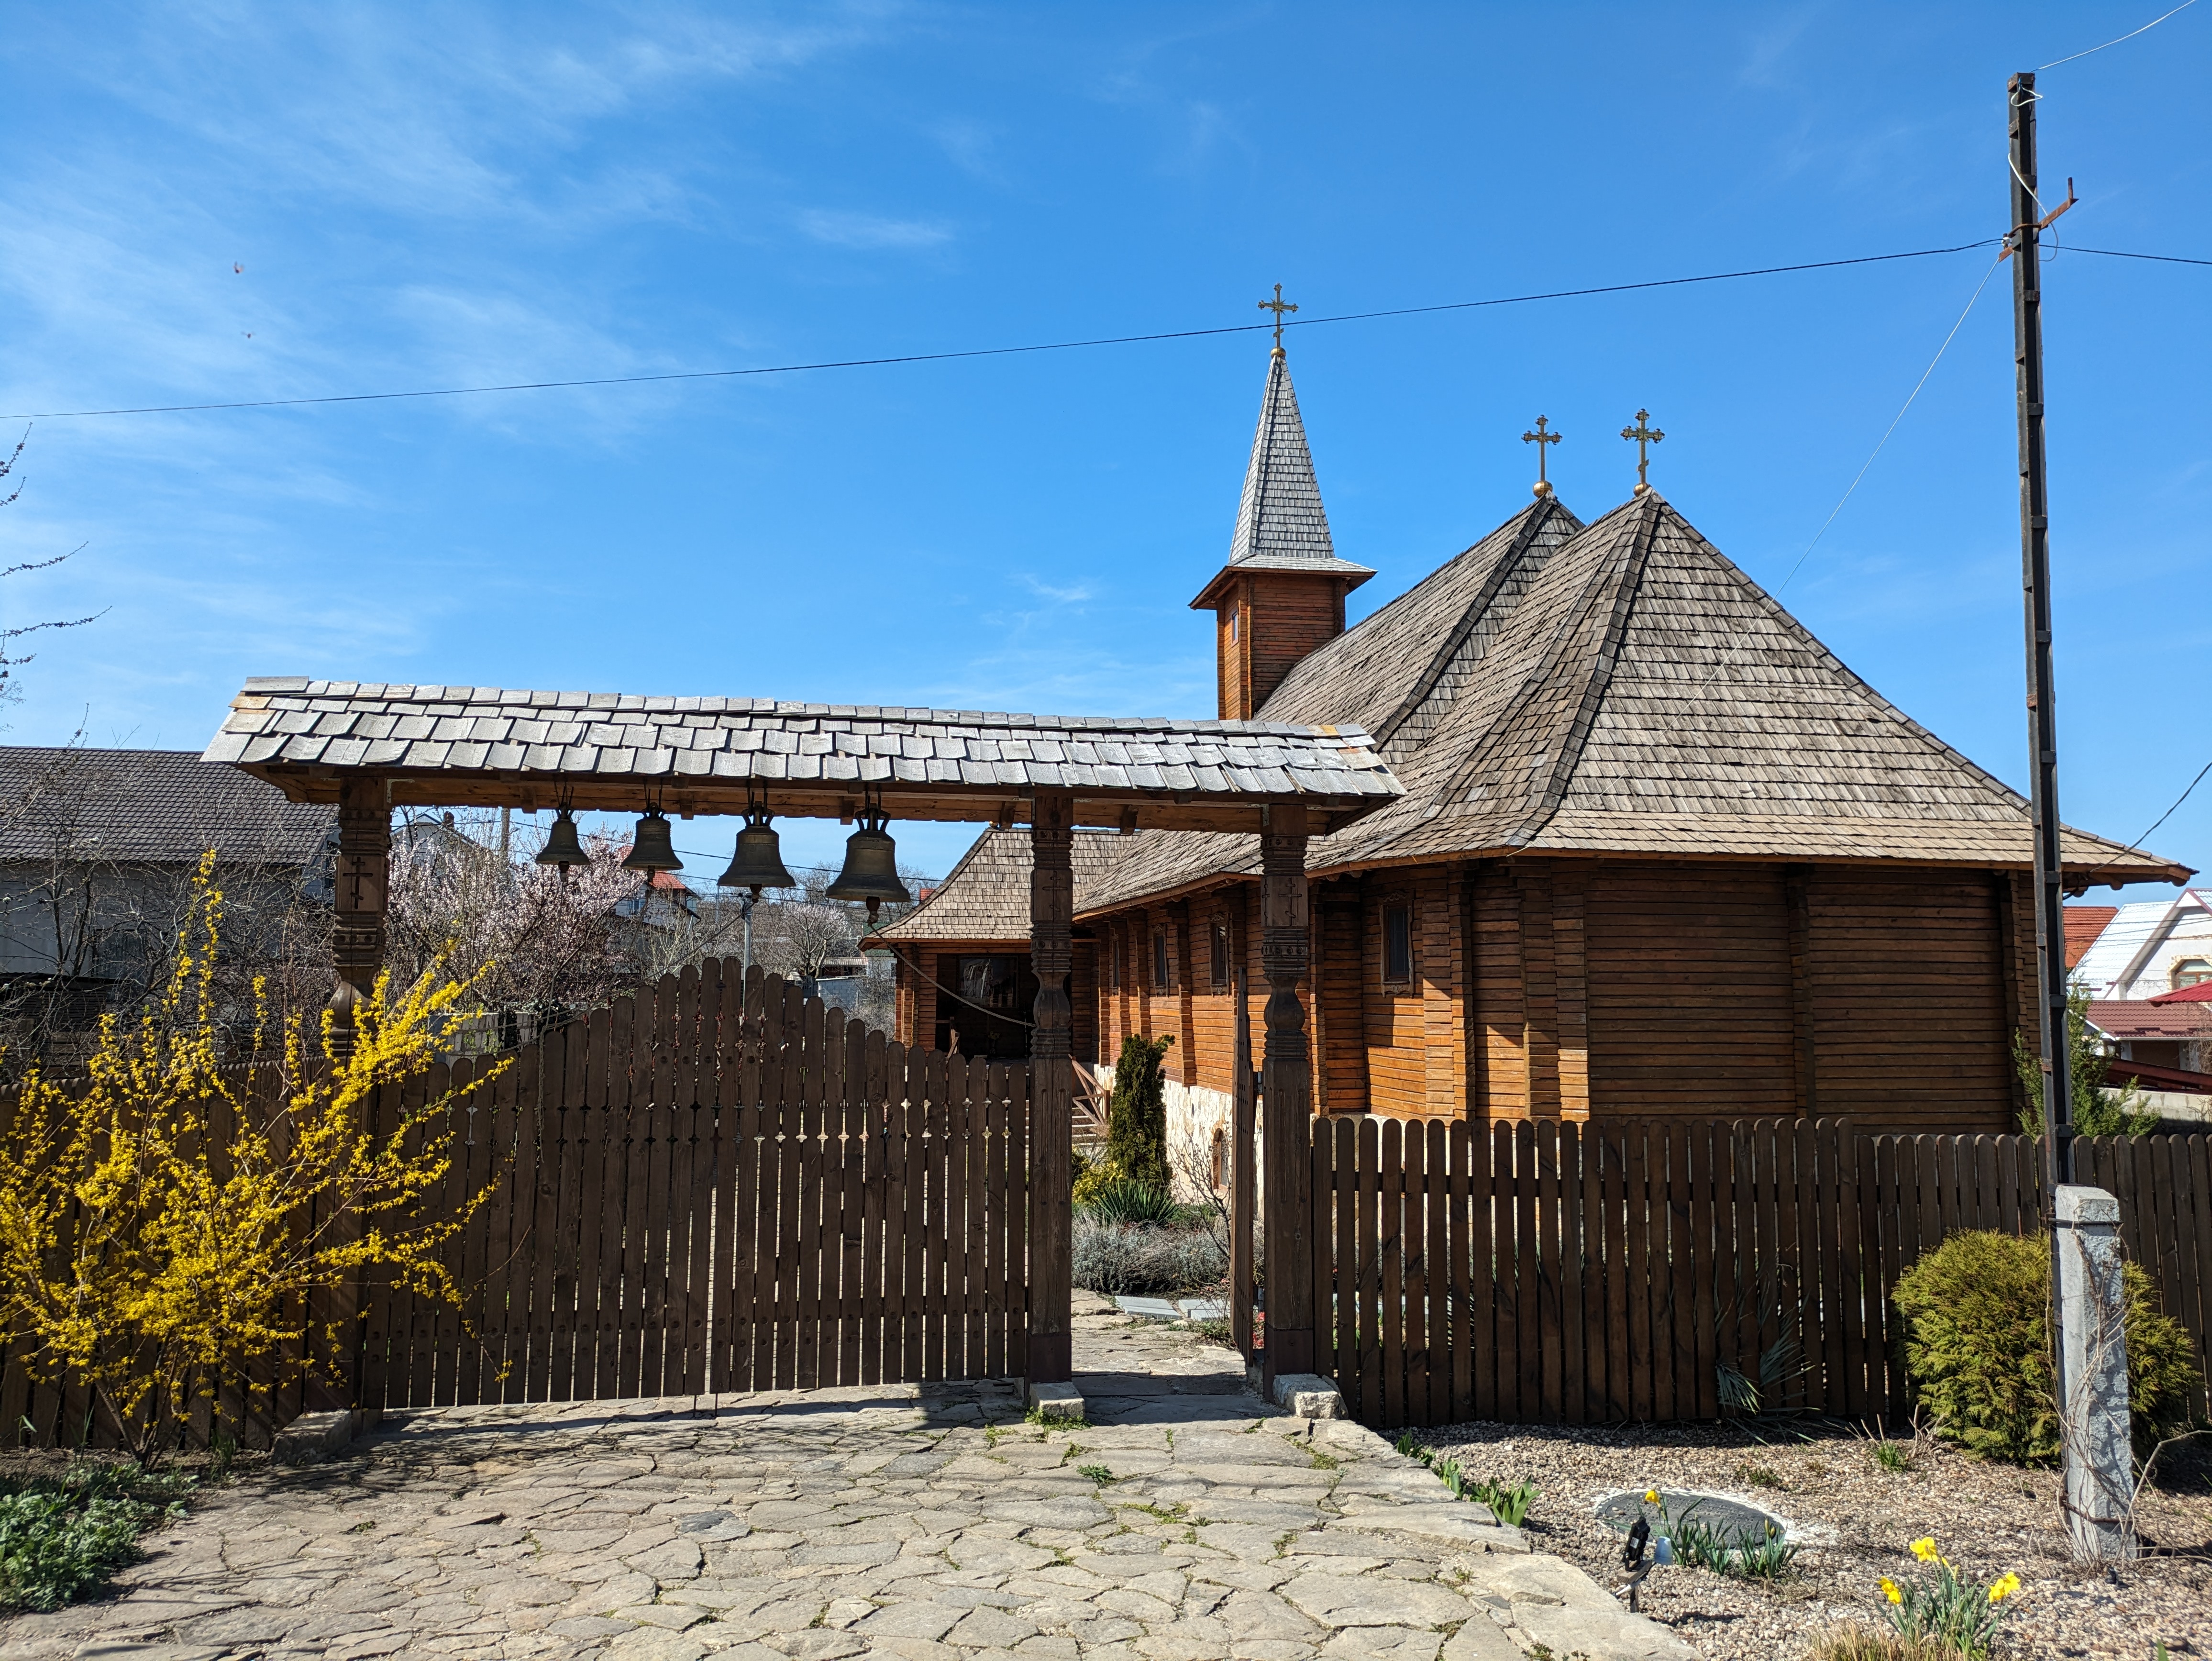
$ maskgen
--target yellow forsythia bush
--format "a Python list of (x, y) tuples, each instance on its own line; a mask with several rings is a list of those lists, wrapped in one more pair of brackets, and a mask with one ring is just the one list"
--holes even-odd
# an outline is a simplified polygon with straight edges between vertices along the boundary
[[(465, 1015), (469, 983), (434, 985), (433, 975), (397, 993), (385, 977), (356, 1009), (352, 1053), (336, 1056), (327, 1013), (319, 1031), (276, 1029), (258, 1007), (246, 1065), (225, 1064), (214, 978), (222, 907), (210, 856), (201, 863), (172, 977), (134, 1024), (106, 1019), (85, 1074), (63, 1084), (33, 1068), (0, 1108), (0, 1342), (39, 1378), (87, 1383), (106, 1429), (148, 1465), (176, 1444), (187, 1413), (223, 1369), (265, 1357), (292, 1377), (344, 1365), (346, 1336), (328, 1317), (303, 1334), (298, 1310), (321, 1305), (318, 1295), (369, 1275), (458, 1303), (459, 1291), (437, 1255), (490, 1189), (453, 1207), (433, 1205), (451, 1165), (448, 1096), (431, 1097), (373, 1131), (368, 1110), (381, 1086), (423, 1075), (438, 1059), (440, 1031)], [(274, 1072), (276, 1088), (251, 1088), (250, 1077)]]

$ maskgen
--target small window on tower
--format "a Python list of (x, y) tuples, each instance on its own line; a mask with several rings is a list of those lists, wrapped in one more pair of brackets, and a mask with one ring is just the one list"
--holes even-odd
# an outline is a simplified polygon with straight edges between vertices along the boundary
[(1413, 979), (1413, 953), (1410, 905), (1400, 904), (1385, 906), (1382, 916), (1382, 979), (1388, 983), (1407, 983)]
[(1231, 642), (1235, 643), (1240, 639), (1240, 612), (1233, 609), (1230, 615), (1228, 633)]
[(1231, 959), (1228, 927), (1224, 922), (1216, 921), (1210, 927), (1210, 984), (1217, 989), (1228, 988), (1231, 978)]
[(1162, 928), (1154, 929), (1152, 939), (1152, 987), (1154, 990), (1163, 992), (1172, 989), (1171, 964), (1167, 930)]

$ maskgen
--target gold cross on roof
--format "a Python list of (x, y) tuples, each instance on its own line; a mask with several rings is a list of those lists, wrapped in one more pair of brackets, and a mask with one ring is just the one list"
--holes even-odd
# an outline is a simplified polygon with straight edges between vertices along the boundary
[(1299, 308), (1296, 304), (1285, 301), (1282, 298), (1282, 285), (1279, 283), (1273, 285), (1273, 299), (1258, 302), (1258, 307), (1273, 311), (1275, 314), (1273, 340), (1273, 349), (1279, 351), (1282, 348), (1283, 318), (1285, 313), (1296, 313)]
[(1622, 439), (1637, 442), (1638, 446), (1638, 480), (1634, 494), (1640, 496), (1650, 490), (1647, 477), (1649, 445), (1659, 442), (1666, 436), (1663, 431), (1648, 427), (1648, 410), (1638, 409), (1636, 427), (1622, 429)]
[(1540, 478), (1534, 488), (1534, 494), (1540, 498), (1550, 496), (1553, 492), (1547, 478), (1545, 447), (1561, 441), (1562, 434), (1547, 431), (1547, 417), (1541, 414), (1536, 418), (1534, 431), (1525, 431), (1522, 436), (1522, 441), (1537, 443)]

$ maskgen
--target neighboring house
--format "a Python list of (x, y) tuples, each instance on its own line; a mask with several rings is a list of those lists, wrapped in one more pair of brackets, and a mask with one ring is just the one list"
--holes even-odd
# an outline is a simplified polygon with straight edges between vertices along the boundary
[[(904, 1042), (940, 1050), (1007, 1058), (1025, 1056), (1036, 985), (1029, 958), (1029, 917), (1032, 854), (1030, 832), (1025, 830), (987, 830), (941, 884), (929, 890), (907, 916), (870, 934), (862, 943), (868, 951), (889, 950), (896, 957), (896, 1033)], [(1073, 1056), (1080, 1062), (1098, 1061), (1096, 946), (1087, 930), (1076, 928), (1070, 992), (1073, 1007)], [(1108, 863), (1118, 838), (1112, 832), (1077, 831), (1071, 854), (1078, 893)]]
[(2106, 1041), (2106, 1048), (2120, 1060), (2199, 1074), (2212, 1074), (2212, 1001), (2166, 999), (2157, 1000), (2091, 1000), (2086, 1015), (2091, 1029)]
[(119, 998), (158, 981), (172, 961), (192, 877), (204, 852), (213, 849), (226, 901), (226, 956), (243, 961), (265, 944), (255, 936), (294, 903), (328, 906), (337, 810), (288, 802), (276, 789), (234, 769), (203, 763), (196, 752), (0, 745), (0, 1003), (18, 1029), (26, 1019), (49, 1031), (82, 1031)]
[[(1343, 599), (1369, 572), (1335, 556), (1281, 351), (1273, 356), (1230, 560), (1192, 604), (1215, 611), (1220, 716), (1364, 728), (1407, 789), (1401, 800), (1307, 848), (1311, 888), (1307, 1001), (1317, 1112), (1495, 1120), (1677, 1114), (1850, 1114), (1866, 1129), (2008, 1129), (2021, 1100), (2010, 1043), (2034, 1027), (2030, 817), (2023, 799), (1881, 697), (1654, 492), (1644, 491), (1587, 526), (1548, 492), (1357, 626), (1343, 628)], [(1232, 1083), (1236, 968), (1246, 964), (1255, 1063), (1267, 986), (1259, 971), (1258, 850), (1252, 837), (1146, 830), (1103, 843), (1108, 859), (1076, 883), (1077, 922), (1092, 935), (1102, 1056), (1131, 1030), (1176, 1037), (1167, 1063), (1195, 1113), (1224, 1112)], [(2063, 845), (2069, 887), (2187, 879), (2185, 867), (2070, 830)], [(957, 870), (933, 904), (970, 940), (1019, 949), (1010, 897), (966, 899)], [(992, 894), (1012, 894), (1014, 860), (980, 860)]]
[[(2077, 981), (2094, 1000), (2142, 1001), (2177, 989), (2212, 982), (2212, 891), (2190, 887), (2176, 897), (2130, 904), (2116, 908), (2069, 908), (2069, 960)], [(2072, 952), (2076, 909), (2087, 914), (2104, 913), (2102, 922), (2078, 957)]]

